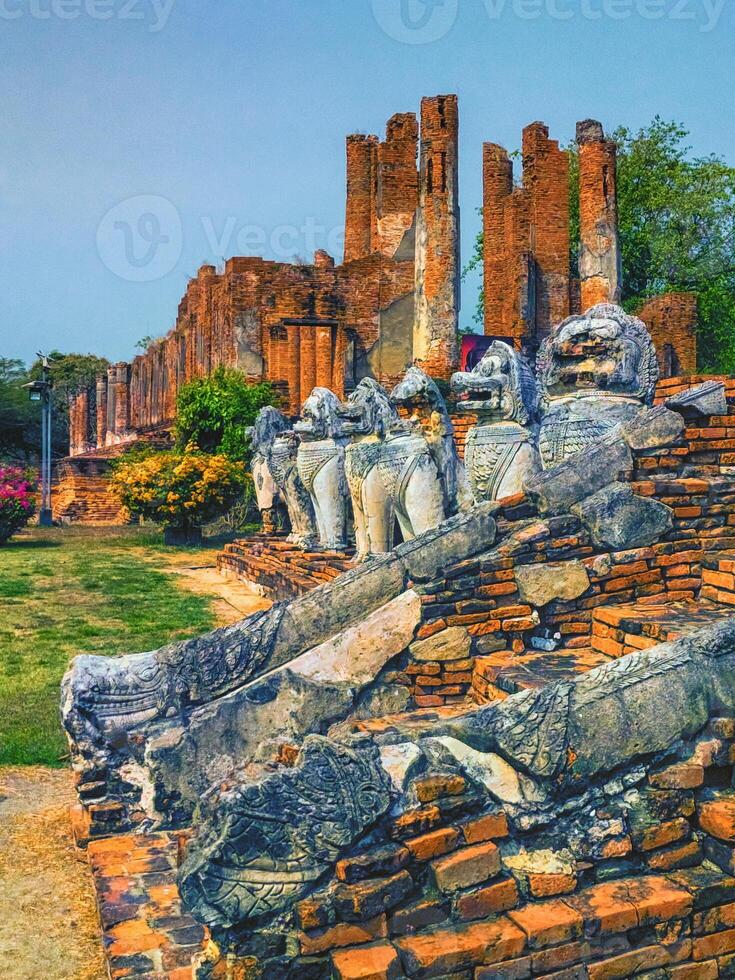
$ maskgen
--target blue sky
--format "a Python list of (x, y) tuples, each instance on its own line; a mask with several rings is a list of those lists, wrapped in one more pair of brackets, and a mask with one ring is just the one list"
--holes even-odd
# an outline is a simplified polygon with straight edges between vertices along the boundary
[[(172, 326), (186, 282), (203, 260), (215, 263), (232, 254), (262, 254), (270, 258), (310, 257), (315, 245), (337, 251), (344, 218), (344, 136), (350, 132), (380, 132), (394, 111), (417, 111), (422, 94), (459, 93), (461, 118), (461, 194), (464, 259), (480, 223), (475, 211), (481, 201), (481, 145), (484, 139), (517, 148), (523, 125), (540, 118), (563, 143), (573, 136), (576, 119), (597, 117), (608, 127), (645, 125), (656, 113), (686, 124), (696, 153), (716, 152), (735, 164), (734, 81), (735, 0), (372, 0), (38, 0), (0, 0), (0, 77), (4, 105), (0, 125), (0, 283), (4, 300), (0, 323), (0, 355), (29, 359), (39, 347), (99, 353), (113, 359), (129, 359), (140, 337), (163, 334)], [(470, 322), (477, 280), (465, 286), (462, 323)]]

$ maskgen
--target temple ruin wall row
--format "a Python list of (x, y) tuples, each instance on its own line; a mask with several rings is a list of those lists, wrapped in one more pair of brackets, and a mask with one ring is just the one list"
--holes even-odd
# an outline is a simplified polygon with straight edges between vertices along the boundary
[[(459, 111), (456, 95), (423, 98), (420, 116), (404, 112), (389, 119), (385, 137), (348, 135), (344, 263), (338, 267), (326, 252), (317, 252), (312, 265), (274, 262), (255, 257), (232, 257), (221, 272), (205, 264), (187, 286), (173, 330), (132, 361), (113, 364), (92, 389), (77, 393), (71, 407), (70, 455), (75, 456), (123, 443), (171, 423), (180, 386), (221, 366), (239, 369), (252, 381), (270, 380), (282, 395), (288, 413), (295, 417), (314, 386), (329, 387), (341, 398), (363, 377), (371, 375), (389, 388), (414, 361), (435, 377), (447, 379), (459, 365), (460, 272), (458, 181)], [(522, 131), (522, 182), (515, 186), (512, 159), (505, 149), (489, 142), (483, 146), (483, 198), (485, 333), (533, 353), (554, 324), (601, 301), (619, 301), (621, 288), (621, 261), (618, 235), (615, 144), (606, 138), (600, 124), (589, 120), (578, 124), (580, 218), (579, 279), (571, 272), (569, 224), (569, 157), (539, 121)], [(659, 352), (663, 377), (696, 371), (696, 298), (688, 294), (672, 294), (652, 300), (641, 312)]]

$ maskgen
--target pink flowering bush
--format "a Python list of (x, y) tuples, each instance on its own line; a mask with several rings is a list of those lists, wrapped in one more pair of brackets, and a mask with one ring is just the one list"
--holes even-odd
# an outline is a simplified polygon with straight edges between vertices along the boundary
[(34, 475), (29, 471), (20, 467), (0, 464), (0, 545), (4, 544), (13, 534), (26, 525), (35, 512), (35, 499), (36, 483)]

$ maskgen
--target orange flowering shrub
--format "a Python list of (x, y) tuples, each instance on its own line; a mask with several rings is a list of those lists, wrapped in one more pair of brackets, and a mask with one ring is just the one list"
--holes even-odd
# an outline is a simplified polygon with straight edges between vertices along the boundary
[(123, 457), (116, 465), (111, 480), (111, 487), (131, 513), (142, 516), (166, 527), (197, 527), (215, 519), (228, 510), (244, 493), (249, 477), (243, 463), (234, 461), (223, 455), (209, 455), (202, 453), (195, 447), (188, 447), (183, 453), (174, 451), (153, 452), (127, 460)]

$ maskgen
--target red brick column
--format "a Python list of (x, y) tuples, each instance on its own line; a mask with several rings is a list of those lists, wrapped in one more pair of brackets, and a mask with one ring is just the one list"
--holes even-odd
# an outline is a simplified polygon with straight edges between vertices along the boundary
[(300, 330), (300, 390), (302, 403), (307, 399), (316, 385), (317, 371), (316, 327), (302, 326)]
[(548, 139), (548, 127), (541, 122), (534, 122), (523, 130), (523, 185), (530, 195), (530, 220), (534, 261), (534, 283), (535, 339), (538, 344), (551, 330), (553, 326), (569, 316), (569, 161), (566, 152), (559, 149), (558, 143)]
[(583, 312), (599, 302), (620, 303), (622, 291), (622, 268), (618, 229), (616, 177), (616, 144), (606, 139), (601, 124), (592, 119), (577, 124), (577, 140), (579, 148), (580, 190), (580, 256), (581, 308)]
[(316, 386), (330, 388), (332, 384), (334, 343), (333, 338), (333, 328), (328, 326), (318, 326), (315, 330), (316, 356)]
[(419, 194), (417, 166), (418, 126), (416, 116), (411, 113), (395, 114), (388, 122), (385, 141), (377, 146), (377, 248), (387, 256), (394, 257), (414, 223)]
[(115, 380), (114, 419), (114, 431), (116, 439), (120, 439), (127, 435), (130, 427), (129, 402), (129, 374), (130, 366), (125, 362), (120, 362), (114, 366)]
[(457, 96), (451, 95), (423, 99), (421, 110), (421, 146), (419, 211), (416, 251), (416, 311), (413, 347), (414, 358), (429, 374), (446, 379), (458, 367), (457, 329), (460, 303), (459, 296), (460, 263), (458, 185), (458, 142), (459, 120)]
[(299, 415), (302, 404), (300, 360), (301, 348), (300, 325), (287, 325), (288, 347), (286, 371), (287, 375), (289, 403), (289, 415)]
[(106, 442), (107, 426), (107, 410), (108, 378), (106, 374), (99, 374), (96, 379), (96, 438), (97, 448), (101, 448), (105, 446)]
[(347, 137), (347, 189), (344, 262), (348, 262), (365, 257), (375, 250), (377, 241), (377, 157), (378, 137), (373, 135), (367, 136), (354, 134)]
[(508, 293), (505, 227), (505, 207), (513, 188), (513, 164), (506, 150), (497, 144), (485, 143), (483, 147), (483, 229), (484, 239), (483, 254), (484, 266), (485, 334), (506, 336), (511, 333), (507, 320), (508, 310)]
[(89, 398), (88, 390), (84, 388), (70, 397), (69, 404), (69, 455), (74, 456), (82, 454), (88, 450)]
[(531, 202), (529, 191), (516, 187), (505, 205), (505, 232), (506, 244), (504, 333), (512, 338), (518, 348), (535, 339), (535, 281), (530, 218)]

